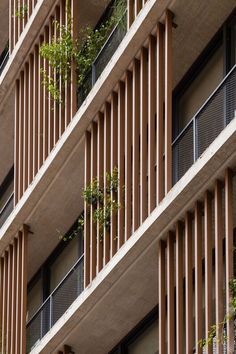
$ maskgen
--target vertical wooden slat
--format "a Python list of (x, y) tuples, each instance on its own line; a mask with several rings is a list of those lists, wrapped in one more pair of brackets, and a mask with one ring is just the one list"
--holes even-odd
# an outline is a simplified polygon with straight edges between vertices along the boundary
[[(48, 155), (48, 138), (49, 134), (48, 129), (48, 122), (49, 118), (48, 109), (49, 108), (48, 95), (47, 89), (44, 84), (43, 89), (43, 161), (45, 161)], [(43, 60), (43, 65), (45, 73), (48, 77), (49, 71), (49, 65), (48, 60), (44, 59)], [(45, 27), (44, 36), (44, 42), (47, 43), (49, 42), (49, 27), (47, 26)]]
[(19, 93), (20, 91), (19, 98), (19, 158), (18, 156), (19, 162), (19, 182), (18, 186), (19, 196), (19, 200), (22, 196), (23, 192), (23, 171), (24, 167), (23, 160), (23, 142), (24, 122), (24, 72), (22, 71), (20, 75), (20, 88)]
[(134, 3), (135, 8), (134, 12), (135, 14), (135, 16), (136, 18), (141, 9), (141, 1), (139, 0), (135, 0), (135, 5)]
[(4, 281), (3, 283), (4, 275), (4, 258), (2, 257), (0, 257), (0, 340), (0, 349), (2, 352), (2, 329), (3, 311), (3, 287)]
[(42, 138), (43, 137), (39, 134), (41, 133), (39, 129), (38, 123), (38, 119), (40, 119), (40, 114), (42, 117), (41, 102), (40, 103), (39, 98), (38, 94), (41, 86), (39, 63), (39, 49), (38, 45), (35, 46), (34, 57), (34, 79), (33, 96), (34, 100), (33, 105), (34, 105), (33, 110), (33, 151), (34, 151), (33, 158), (33, 176), (34, 178), (37, 173), (39, 168), (39, 142)]
[[(232, 301), (232, 295), (230, 289), (230, 283), (234, 277), (234, 256), (233, 227), (233, 206), (234, 208), (233, 201), (233, 174), (230, 169), (226, 169), (225, 174), (225, 237), (226, 271), (226, 313), (232, 315), (232, 309), (230, 308), (230, 304)], [(232, 318), (227, 321), (227, 352), (229, 353), (233, 352), (234, 344), (234, 322)]]
[(34, 58), (32, 54), (30, 54), (29, 61), (29, 65), (28, 86), (28, 101), (29, 99), (28, 106), (28, 185), (32, 182), (33, 178), (33, 96), (34, 78), (33, 74), (34, 66)]
[(167, 353), (169, 354), (173, 354), (174, 352), (174, 234), (170, 232), (168, 232), (167, 239)]
[[(98, 130), (97, 151), (97, 174), (99, 186), (103, 188), (104, 182), (103, 174), (104, 170), (104, 118), (103, 113), (99, 112), (98, 115)], [(101, 226), (99, 222), (98, 221), (97, 230), (97, 262), (98, 272), (102, 269), (103, 265), (103, 231), (101, 230)], [(98, 204), (98, 208), (102, 207), (101, 206), (99, 201)]]
[(18, 11), (18, 0), (14, 0), (14, 14), (13, 12), (14, 20), (14, 48), (16, 44), (17, 43), (19, 35), (19, 24), (18, 17), (16, 15), (16, 11)]
[(14, 7), (13, 0), (9, 0), (9, 53), (13, 52), (12, 51), (12, 45), (13, 41), (12, 40), (13, 28), (12, 23), (13, 25), (12, 9), (13, 5)]
[[(61, 97), (61, 101), (59, 105), (59, 113), (60, 111), (59, 120), (60, 124), (59, 133), (60, 137), (62, 135), (65, 129), (65, 87), (62, 79), (60, 74), (60, 82), (59, 86)], [(65, 1), (63, 0), (61, 0), (60, 5), (60, 38), (62, 35), (62, 31), (61, 29), (62, 27), (65, 23)]]
[(185, 319), (186, 327), (186, 338), (185, 336), (186, 344), (186, 354), (193, 354), (193, 336), (194, 332), (193, 327), (193, 263), (192, 244), (193, 240), (192, 229), (192, 222), (190, 213), (186, 213), (185, 218), (185, 274), (186, 284), (185, 288), (186, 308), (186, 321)]
[(139, 153), (139, 147), (140, 125), (140, 64), (138, 60), (134, 58), (133, 75), (133, 88), (132, 92), (133, 94), (133, 108), (132, 112), (133, 120), (132, 124), (133, 126), (132, 133), (133, 131), (132, 144), (132, 150), (133, 154), (132, 161), (133, 166), (132, 167), (133, 174), (132, 175), (133, 178), (132, 183), (133, 190), (132, 191), (133, 223), (133, 232), (138, 228), (140, 220), (139, 207), (140, 207), (139, 200)]
[(202, 353), (202, 349), (198, 343), (203, 337), (203, 321), (202, 308), (203, 310), (202, 303), (202, 290), (203, 288), (202, 284), (203, 280), (202, 271), (202, 226), (201, 207), (200, 203), (196, 202), (195, 206), (194, 217), (194, 234), (195, 248), (194, 246), (195, 252), (195, 334), (196, 350), (196, 354)]
[(158, 245), (158, 298), (159, 320), (159, 353), (166, 353), (166, 278), (165, 257), (165, 243), (161, 240)]
[[(206, 191), (204, 199), (204, 233), (205, 255), (205, 335), (208, 339), (208, 333), (212, 325), (212, 312), (213, 308), (212, 303), (212, 249), (212, 210), (211, 195), (209, 191)], [(208, 345), (206, 348), (206, 354), (212, 354), (212, 346)]]
[[(117, 93), (113, 92), (112, 91), (111, 104), (111, 172), (114, 171), (114, 168), (117, 168), (118, 160), (118, 148), (117, 150), (118, 142), (117, 132), (118, 130), (118, 98)], [(111, 251), (111, 256), (112, 258), (115, 254), (117, 250), (117, 212), (116, 212), (112, 210), (111, 217), (111, 229), (110, 233), (111, 241), (110, 239)], [(111, 195), (111, 199), (117, 201), (117, 192), (116, 192), (112, 189)]]
[(172, 73), (173, 69), (172, 68), (172, 19), (173, 15), (168, 9), (166, 13), (165, 24), (165, 193), (168, 193), (172, 186)]
[(164, 114), (164, 76), (163, 72), (164, 64), (164, 29), (162, 24), (158, 23), (157, 32), (157, 47), (156, 51), (157, 65), (157, 72), (156, 76), (157, 80), (156, 101), (157, 105), (156, 110), (157, 114), (156, 115), (156, 125), (157, 129), (156, 136), (156, 145), (157, 151), (156, 156), (156, 172), (157, 176), (156, 181), (157, 185), (156, 186), (157, 206), (163, 198), (164, 194), (163, 177), (163, 145), (164, 141), (163, 136)]
[[(71, 73), (71, 119), (73, 118), (76, 112), (77, 108), (77, 99), (76, 94), (77, 80), (77, 76), (76, 63), (74, 59), (72, 60)], [(76, 0), (72, 0), (71, 3), (71, 17), (73, 20), (71, 25), (72, 33), (72, 37), (74, 42), (76, 41), (78, 30), (79, 32), (79, 18), (77, 8), (77, 2)]]
[(20, 339), (21, 333), (21, 311), (22, 309), (21, 304), (22, 298), (21, 300), (21, 295), (22, 275), (21, 267), (22, 263), (22, 233), (20, 230), (18, 233), (17, 254), (17, 265), (16, 294), (16, 329), (15, 350), (15, 354), (24, 354), (20, 352), (20, 348), (21, 338)]
[(152, 34), (149, 38), (148, 57), (148, 117), (148, 213), (151, 213), (155, 207), (155, 200), (156, 202), (155, 193), (155, 180), (156, 182), (155, 175), (155, 119), (156, 87), (156, 83), (155, 60), (155, 53), (156, 41)]
[[(222, 327), (218, 325), (223, 319), (224, 315), (223, 292), (223, 271), (222, 267), (223, 263), (223, 249), (222, 244), (223, 234), (222, 216), (223, 218), (222, 209), (222, 187), (221, 183), (218, 179), (215, 184), (215, 282), (216, 298), (215, 302), (216, 310), (216, 337), (221, 339), (222, 331)], [(216, 342), (217, 352), (219, 354), (223, 352), (223, 347), (220, 340)]]
[(27, 262), (28, 240), (28, 227), (25, 225), (23, 225), (22, 236), (22, 251), (20, 269), (21, 273), (21, 307), (20, 328), (20, 346), (21, 354), (25, 354), (26, 352), (26, 324), (27, 302)]
[(8, 268), (8, 275), (7, 273), (8, 281), (8, 285), (7, 304), (7, 328), (6, 353), (10, 353), (11, 351), (11, 324), (12, 316), (11, 318), (12, 308), (12, 296), (14, 296), (14, 294), (12, 292), (12, 285), (11, 287), (12, 276), (13, 256), (13, 246), (11, 245), (9, 245)]
[[(59, 138), (59, 128), (60, 124), (59, 119), (59, 104), (55, 99), (54, 101), (54, 143), (54, 147)], [(55, 40), (57, 40), (59, 36), (59, 32), (57, 24), (59, 23), (60, 19), (60, 9), (58, 5), (55, 10), (55, 15), (54, 32)], [(57, 75), (56, 70), (54, 70), (54, 78), (55, 82), (58, 82), (59, 78), (58, 77), (58, 73)]]
[[(53, 96), (52, 98), (50, 92), (48, 92), (48, 154), (50, 153), (53, 148), (54, 144), (54, 115), (53, 111), (54, 105)], [(51, 16), (49, 20), (49, 44), (52, 44), (54, 28), (54, 18)], [(53, 75), (53, 70), (50, 64), (48, 67), (49, 77), (52, 77)]]
[(19, 80), (16, 81), (15, 90), (15, 118), (14, 137), (14, 205), (16, 205), (19, 199), (19, 157), (18, 159), (19, 153), (19, 105), (20, 85)]
[(27, 190), (28, 184), (28, 109), (29, 103), (28, 99), (29, 95), (29, 85), (28, 87), (29, 79), (29, 64), (27, 63), (25, 64), (24, 77), (24, 117), (23, 115), (24, 122), (23, 143), (23, 191)]
[(124, 241), (124, 193), (123, 186), (125, 182), (124, 175), (125, 162), (124, 161), (124, 148), (125, 142), (124, 138), (125, 118), (125, 88), (123, 82), (119, 82), (118, 97), (118, 164), (119, 178), (118, 199), (118, 203), (120, 207), (118, 211), (118, 249), (123, 245)]
[(13, 245), (13, 256), (12, 275), (12, 295), (13, 293), (12, 300), (12, 309), (11, 318), (12, 316), (11, 325), (11, 354), (15, 354), (16, 350), (15, 345), (16, 347), (16, 307), (17, 279), (17, 257), (18, 239), (16, 238), (14, 238)]
[(130, 71), (126, 71), (125, 88), (125, 241), (131, 236), (132, 214), (131, 201), (132, 195), (132, 161), (131, 157), (132, 151), (131, 149), (132, 145), (132, 75)]
[[(84, 206), (84, 253), (85, 263), (84, 268), (85, 276), (84, 274), (85, 287), (89, 286), (90, 280), (90, 222), (89, 207), (85, 201)], [(90, 132), (86, 131), (85, 136), (85, 170), (84, 168), (85, 174), (85, 188), (89, 185), (91, 178), (91, 173), (90, 169), (91, 163), (91, 136)]]
[(3, 292), (2, 311), (2, 353), (4, 353), (6, 352), (7, 332), (7, 316), (8, 294), (8, 259), (9, 255), (7, 251), (5, 251), (4, 256), (4, 263), (3, 282)]
[[(106, 175), (110, 170), (111, 156), (111, 108), (110, 104), (106, 102), (105, 104), (104, 121), (104, 175), (103, 173), (104, 179), (104, 188), (105, 192), (108, 187), (110, 186), (107, 186), (107, 182)], [(109, 261), (110, 257), (110, 238), (109, 231), (105, 226), (104, 228), (104, 238), (103, 242), (104, 246), (104, 266)], [(107, 201), (107, 194), (105, 193), (105, 194), (104, 202), (106, 206)]]
[(140, 71), (141, 81), (141, 95), (140, 99), (141, 107), (141, 112), (140, 135), (141, 133), (140, 142), (140, 171), (141, 175), (140, 182), (141, 189), (140, 194), (140, 202), (141, 222), (144, 222), (147, 216), (147, 152), (148, 148), (147, 141), (147, 133), (148, 111), (148, 98), (147, 75), (147, 63), (148, 57), (146, 48), (143, 47), (141, 51), (141, 67)]
[[(92, 280), (96, 276), (97, 254), (96, 250), (97, 246), (97, 231), (96, 226), (93, 220), (93, 217), (95, 209), (95, 205), (91, 204), (90, 209), (90, 244), (91, 242), (90, 250), (91, 254), (90, 257), (91, 261), (90, 272), (91, 272), (90, 279)], [(93, 121), (91, 129), (91, 181), (93, 181), (97, 176), (97, 123)]]
[(183, 297), (183, 257), (184, 253), (183, 244), (183, 239), (182, 226), (180, 222), (177, 222), (176, 227), (176, 350), (176, 354), (182, 354), (184, 351), (184, 333), (183, 322), (184, 314), (183, 310), (184, 306)]
[[(44, 61), (40, 54), (38, 60), (38, 86), (37, 90), (38, 94), (38, 115), (35, 115), (35, 122), (37, 129), (38, 133), (37, 148), (38, 153), (37, 160), (38, 164), (37, 169), (40, 169), (43, 163), (43, 144), (44, 140), (43, 136), (44, 132), (43, 127), (43, 114), (44, 116), (43, 99), (44, 92), (43, 83), (43, 76), (41, 72), (41, 69), (43, 69), (44, 63)], [(39, 42), (39, 46), (40, 48), (42, 44), (44, 39), (43, 36), (40, 36)], [(36, 46), (35, 53), (35, 67), (36, 65), (36, 55), (38, 54), (38, 50)]]
[(132, 24), (134, 20), (134, 0), (128, 0), (128, 9), (127, 7), (128, 14), (127, 18), (128, 24), (127, 22), (127, 26), (129, 29)]

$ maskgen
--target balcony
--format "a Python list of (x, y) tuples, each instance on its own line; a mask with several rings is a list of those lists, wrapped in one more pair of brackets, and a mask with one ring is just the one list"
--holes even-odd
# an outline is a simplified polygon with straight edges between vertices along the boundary
[(44, 336), (68, 309), (71, 305), (76, 299), (83, 291), (84, 287), (84, 256), (82, 255), (71, 269), (46, 300), (34, 315), (29, 321), (27, 325), (27, 353), (29, 353), (33, 348)]
[(91, 68), (88, 72), (83, 82), (78, 89), (77, 94), (77, 104), (78, 108), (80, 107), (88, 95), (94, 85), (102, 73), (108, 63), (117, 49), (124, 37), (127, 31), (127, 12), (126, 10), (121, 19), (114, 28), (107, 39), (96, 58), (93, 63)]
[(8, 199), (7, 200), (3, 207), (1, 208), (0, 213), (0, 228), (1, 228), (3, 224), (4, 224), (8, 217), (11, 213), (13, 211), (14, 205), (14, 192), (12, 192), (12, 193)]
[(173, 163), (173, 185), (177, 183), (178, 181), (196, 161), (236, 115), (236, 65), (231, 70), (190, 121), (174, 141), (172, 145)]
[(13, 188), (14, 182), (14, 169), (13, 166), (5, 178), (0, 187), (0, 228), (1, 228), (13, 210), (14, 206), (14, 186)]
[(8, 43), (7, 43), (4, 50), (3, 51), (0, 57), (0, 75), (1, 75), (4, 69), (9, 58), (9, 48)]

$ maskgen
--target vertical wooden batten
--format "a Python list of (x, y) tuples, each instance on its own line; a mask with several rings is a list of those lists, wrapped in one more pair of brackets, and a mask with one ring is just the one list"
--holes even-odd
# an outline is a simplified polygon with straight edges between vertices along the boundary
[(158, 298), (159, 320), (159, 352), (162, 353), (166, 353), (166, 277), (165, 256), (165, 245), (164, 241), (160, 240), (158, 244)]
[[(84, 204), (84, 248), (85, 252), (84, 259), (85, 264), (84, 267), (84, 282), (85, 282), (84, 286), (85, 288), (89, 285), (90, 281), (90, 222), (89, 207), (85, 201)], [(87, 131), (86, 130), (85, 139), (85, 175), (84, 179), (85, 187), (90, 184), (91, 178), (91, 172), (90, 168), (91, 164), (91, 133)]]
[(165, 195), (169, 192), (172, 186), (172, 84), (173, 77), (172, 58), (173, 54), (172, 45), (172, 24), (173, 14), (167, 9), (165, 20)]
[[(97, 228), (93, 220), (93, 217), (95, 209), (96, 208), (94, 204), (91, 204), (90, 207), (90, 253), (91, 251), (90, 258), (90, 279), (93, 280), (96, 275), (97, 255)], [(91, 181), (93, 181), (97, 176), (97, 123), (93, 121), (91, 128), (91, 162), (90, 160), (91, 166), (90, 168), (91, 172)]]
[[(103, 175), (104, 179), (104, 191), (105, 191), (110, 187), (107, 184), (107, 180), (106, 175), (110, 172), (111, 158), (111, 108), (110, 103), (106, 102), (105, 104), (104, 111), (104, 171)], [(103, 241), (104, 249), (104, 265), (106, 265), (110, 259), (110, 237), (108, 228), (104, 225), (104, 237)], [(104, 197), (104, 204), (106, 205), (108, 201), (108, 197), (106, 191)]]
[(186, 332), (185, 343), (186, 353), (192, 353), (194, 340), (193, 317), (193, 259), (193, 254), (192, 250), (193, 248), (192, 244), (193, 244), (192, 221), (192, 216), (188, 211), (185, 216), (185, 274), (186, 284), (185, 288), (186, 310), (185, 318), (186, 328)]
[(175, 282), (174, 275), (174, 235), (172, 232), (168, 232), (167, 239), (167, 353), (169, 354), (173, 354), (174, 352), (174, 344), (175, 340), (174, 327), (174, 280)]
[(176, 354), (182, 354), (184, 351), (184, 330), (183, 326), (184, 318), (184, 304), (183, 281), (184, 277), (183, 274), (184, 264), (183, 259), (184, 253), (184, 249), (183, 244), (184, 246), (183, 232), (181, 222), (178, 221), (176, 225)]

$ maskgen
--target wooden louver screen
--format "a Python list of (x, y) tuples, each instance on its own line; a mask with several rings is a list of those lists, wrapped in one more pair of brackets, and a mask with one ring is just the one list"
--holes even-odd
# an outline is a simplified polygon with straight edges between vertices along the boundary
[(13, 243), (9, 245), (0, 259), (0, 353), (17, 354), (26, 354), (26, 318), (27, 296), (27, 250), (28, 228), (24, 225), (22, 229), (14, 239)]
[[(138, 227), (144, 222), (147, 217), (160, 202), (171, 187), (172, 177), (171, 145), (172, 139), (171, 133), (172, 79), (171, 57), (172, 43), (171, 37), (172, 29), (172, 14), (167, 10), (165, 24), (158, 23), (155, 35), (150, 35), (148, 39), (148, 46), (142, 48), (125, 73), (123, 81), (119, 81), (116, 87), (104, 103), (85, 135), (85, 186), (89, 185), (94, 178), (98, 177), (99, 182), (103, 188), (106, 174), (113, 171), (114, 167), (118, 168), (119, 177), (118, 200), (120, 207), (117, 213), (112, 213), (110, 227), (105, 230), (102, 239), (98, 234), (99, 225), (94, 225), (93, 218), (94, 206), (89, 206), (85, 202), (85, 287), (89, 284), (96, 275)], [(166, 119), (164, 119), (164, 102)], [(166, 156), (163, 162), (163, 152)]]

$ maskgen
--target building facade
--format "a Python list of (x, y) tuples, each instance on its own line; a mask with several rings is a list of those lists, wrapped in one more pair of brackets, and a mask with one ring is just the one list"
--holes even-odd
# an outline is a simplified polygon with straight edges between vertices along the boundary
[(120, 0), (1, 0), (0, 9), (0, 315), (0, 354), (48, 353), (67, 354), (130, 354), (235, 353), (236, 197), (236, 17), (235, 0)]

